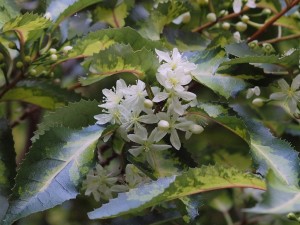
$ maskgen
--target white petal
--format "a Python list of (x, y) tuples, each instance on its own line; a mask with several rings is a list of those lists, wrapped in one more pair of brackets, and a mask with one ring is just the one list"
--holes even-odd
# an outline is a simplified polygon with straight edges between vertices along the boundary
[(128, 150), (132, 155), (136, 157), (140, 154), (142, 153), (143, 149), (143, 147), (141, 146), (139, 147), (132, 148)]
[(248, 0), (246, 5), (250, 8), (256, 8), (256, 5), (255, 0)]
[(294, 78), (292, 82), (291, 87), (294, 91), (295, 90), (299, 89), (300, 85), (300, 74)]
[(152, 147), (153, 150), (159, 150), (157, 151), (164, 150), (171, 148), (173, 146), (167, 145), (153, 144)]
[(171, 59), (168, 53), (155, 49), (155, 51), (159, 58), (159, 62), (163, 61), (164, 59), (164, 61), (169, 62), (171, 61)]
[(181, 145), (181, 143), (178, 135), (176, 130), (174, 128), (171, 132), (170, 141), (174, 148), (178, 150), (180, 149)]
[(241, 11), (242, 5), (242, 0), (234, 0), (233, 5), (233, 10), (235, 13), (239, 13)]
[(153, 115), (144, 115), (140, 117), (139, 121), (147, 124), (153, 124), (158, 122), (159, 120), (155, 114), (151, 114)]
[(158, 130), (154, 135), (154, 140), (158, 142), (159, 141), (167, 134), (167, 132)]
[(142, 145), (145, 141), (146, 140), (144, 140), (137, 134), (129, 134), (128, 137), (130, 140), (134, 142)]
[(285, 93), (281, 92), (275, 92), (277, 93), (273, 93), (270, 95), (270, 99), (277, 100), (285, 100), (287, 96)]
[(111, 121), (112, 119), (112, 115), (108, 114), (100, 114), (93, 117), (97, 120), (97, 124), (102, 125), (107, 123)]
[(168, 98), (169, 94), (165, 92), (160, 92), (156, 94), (152, 101), (155, 102), (159, 102), (163, 101)]
[(288, 90), (290, 88), (288, 83), (283, 79), (279, 79), (281, 80), (278, 80), (278, 83), (281, 89), (284, 91)]
[(161, 73), (157, 73), (156, 76), (157, 81), (163, 86), (165, 85), (165, 82), (167, 78), (166, 78), (165, 74)]
[(297, 102), (295, 100), (291, 99), (287, 102), (287, 103), (291, 113), (295, 113), (297, 108)]
[(181, 56), (181, 55), (176, 47), (175, 49), (174, 47), (172, 55), (173, 60), (177, 62), (178, 61), (180, 61), (182, 57)]
[(180, 84), (182, 85), (186, 85), (190, 83), (192, 79), (193, 78), (189, 75), (183, 75), (180, 80)]

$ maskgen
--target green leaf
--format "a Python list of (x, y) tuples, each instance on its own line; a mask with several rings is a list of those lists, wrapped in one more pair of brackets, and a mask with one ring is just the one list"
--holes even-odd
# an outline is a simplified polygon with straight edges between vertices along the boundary
[(96, 100), (92, 101), (80, 100), (82, 101), (72, 103), (68, 103), (68, 105), (60, 108), (57, 108), (55, 112), (47, 112), (44, 116), (41, 124), (38, 124), (38, 128), (35, 132), (35, 134), (31, 141), (34, 141), (48, 129), (55, 126), (61, 125), (64, 127), (68, 127), (74, 129), (80, 129), (80, 128), (95, 124), (96, 120), (94, 119), (94, 115), (99, 114), (100, 110), (98, 106), (99, 103)]
[(101, 80), (106, 77), (116, 74), (123, 73), (129, 73), (133, 74), (140, 79), (144, 79), (146, 75), (150, 77), (154, 77), (156, 73), (157, 69), (159, 65), (157, 57), (150, 51), (144, 48), (140, 50), (134, 51), (129, 45), (117, 44), (97, 54), (95, 54), (91, 60), (90, 66), (90, 70), (93, 74), (88, 76), (87, 78), (81, 78), (80, 81), (82, 85), (89, 85)]
[(28, 81), (24, 82), (20, 82), (17, 87), (12, 89), (5, 93), (5, 94), (0, 100), (1, 101), (21, 101), (37, 105), (43, 108), (52, 110), (60, 106), (64, 106), (67, 101), (76, 101), (80, 99), (80, 96), (66, 90), (60, 88), (60, 87), (50, 83), (33, 81), (33, 82)]
[[(54, 27), (58, 26), (62, 21), (71, 16), (77, 12), (82, 10), (83, 9), (95, 4), (104, 1), (102, 0), (78, 0), (72, 4), (68, 5), (62, 12), (60, 8), (59, 9), (61, 12), (55, 21), (55, 23)], [(50, 4), (53, 4), (49, 6), (49, 10), (50, 9), (53, 9), (53, 11), (51, 10), (50, 13), (53, 12), (55, 13), (56, 16), (57, 12), (55, 12), (57, 10), (57, 4), (61, 4), (62, 1), (52, 1), (55, 2)], [(54, 16), (52, 14), (50, 15)], [(53, 17), (51, 18), (55, 19)], [(62, 6), (58, 6), (60, 7)], [(54, 10), (55, 8), (56, 10)]]
[(291, 212), (300, 212), (300, 190), (298, 187), (291, 185), (290, 186), (280, 180), (273, 171), (269, 171), (267, 178), (267, 192), (263, 196), (263, 201), (259, 203), (253, 208), (243, 210), (250, 213), (271, 214), (283, 214)]
[(79, 56), (84, 57), (92, 56), (95, 53), (99, 53), (99, 52), (108, 48), (114, 44), (118, 43), (129, 44), (133, 50), (139, 50), (145, 47), (150, 50), (154, 50), (156, 48), (161, 48), (161, 43), (151, 41), (144, 38), (136, 31), (134, 29), (127, 27), (123, 28), (117, 29), (114, 28), (110, 29), (101, 30), (94, 32), (89, 33), (86, 37), (78, 39), (77, 43), (74, 46), (73, 50), (69, 52), (68, 58), (74, 58)]
[(0, 29), (2, 28), (4, 24), (13, 18), (18, 16), (19, 14), (19, 8), (18, 8), (13, 0), (0, 0)]
[(291, 145), (283, 140), (275, 138), (268, 129), (263, 126), (260, 122), (252, 121), (246, 119), (242, 119), (235, 116), (223, 115), (213, 118), (208, 116), (196, 109), (190, 111), (190, 113), (204, 117), (212, 120), (230, 130), (239, 136), (248, 143), (255, 160), (259, 166), (259, 172), (264, 175), (270, 167), (275, 173), (277, 177), (278, 177), (288, 185), (294, 185), (298, 184), (298, 172), (300, 169), (298, 157), (298, 153), (290, 146)]
[(206, 167), (191, 169), (187, 172), (182, 174), (182, 175), (163, 178), (135, 189), (133, 189), (126, 193), (121, 193), (117, 198), (112, 200), (108, 203), (88, 214), (90, 219), (102, 219), (115, 217), (139, 211), (163, 202), (172, 200), (197, 193), (220, 189), (238, 187), (248, 187), (260, 189), (266, 189), (263, 180), (248, 173), (243, 173), (233, 168), (226, 168), (211, 166)]
[(26, 42), (28, 38), (29, 39), (30, 39), (34, 37), (38, 37), (41, 31), (49, 27), (51, 24), (50, 20), (49, 20), (44, 17), (40, 16), (36, 14), (28, 13), (26, 13), (15, 18), (6, 23), (2, 28), (3, 32), (12, 31), (16, 31), (18, 34), (22, 42)]
[(14, 143), (11, 129), (9, 126), (8, 121), (2, 118), (0, 118), (0, 200), (1, 204), (0, 209), (0, 221), (2, 221), (3, 217), (5, 214), (8, 207), (8, 197), (10, 193), (10, 189), (12, 188), (14, 181), (16, 164), (15, 159)]
[(147, 21), (143, 24), (141, 29), (140, 32), (143, 36), (148, 38), (152, 40), (159, 40), (164, 27), (165, 26), (170, 23), (177, 17), (181, 14), (187, 11), (186, 7), (185, 7), (183, 2), (178, 0), (174, 0), (166, 3), (158, 4), (158, 6), (154, 8), (153, 8)]
[(92, 162), (94, 157), (94, 152), (98, 139), (101, 135), (103, 127), (95, 125), (79, 130), (61, 127), (55, 127), (50, 129), (41, 136), (35, 141), (20, 168), (16, 177), (16, 184), (13, 190), (13, 193), (10, 198), (10, 205), (4, 220), (4, 225), (10, 224), (15, 221), (30, 214), (48, 209), (60, 204), (69, 199), (73, 199), (77, 196), (80, 182), (89, 171)]
[(108, 8), (100, 6), (99, 6), (95, 9), (93, 13), (94, 15), (94, 20), (98, 21), (102, 21), (107, 23), (111, 26), (117, 28), (124, 27), (125, 23), (125, 19), (128, 15), (128, 11), (131, 7), (132, 5), (133, 4), (129, 2), (129, 4), (125, 1), (124, 1), (119, 4), (118, 4), (113, 8)]

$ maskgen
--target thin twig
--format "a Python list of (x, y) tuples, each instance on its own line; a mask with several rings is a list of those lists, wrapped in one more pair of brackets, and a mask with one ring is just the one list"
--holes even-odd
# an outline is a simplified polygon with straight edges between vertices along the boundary
[(12, 122), (10, 126), (13, 128), (14, 127), (18, 125), (29, 116), (36, 111), (40, 109), (40, 108), (36, 106), (32, 106), (27, 108), (24, 110), (24, 112), (19, 118)]
[(12, 82), (7, 85), (0, 94), (0, 98), (2, 98), (7, 91), (8, 91), (16, 85), (19, 81), (23, 79), (24, 75), (23, 77), (23, 73), (19, 73)]
[(281, 11), (275, 15), (259, 29), (246, 41), (249, 42), (250, 42), (254, 40), (264, 32), (269, 27), (281, 17), (292, 8), (300, 2), (300, 0), (294, 0), (291, 4), (286, 6), (286, 8), (285, 8)]
[(276, 43), (282, 41), (293, 39), (295, 39), (300, 38), (300, 33), (296, 33), (298, 34), (289, 35), (278, 38), (275, 38), (259, 42), (258, 44), (267, 43), (271, 43), (269, 44)]
[(245, 6), (239, 13), (232, 13), (225, 16), (219, 18), (215, 21), (206, 23), (201, 26), (197, 27), (192, 30), (192, 32), (202, 32), (203, 30), (212, 26), (219, 22), (231, 19), (239, 16), (245, 12), (249, 10), (249, 7)]

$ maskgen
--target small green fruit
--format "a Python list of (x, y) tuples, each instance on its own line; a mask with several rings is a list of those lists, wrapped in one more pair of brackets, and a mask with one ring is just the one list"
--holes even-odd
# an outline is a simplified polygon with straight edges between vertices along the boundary
[(15, 43), (13, 42), (9, 42), (8, 45), (9, 48), (12, 49), (17, 49), (17, 47)]
[(23, 62), (19, 61), (16, 63), (16, 67), (19, 69), (23, 68), (24, 65)]
[(272, 13), (270, 9), (266, 8), (261, 12), (265, 15), (270, 15)]
[(31, 61), (31, 57), (30, 56), (26, 56), (25, 55), (24, 60), (26, 63), (30, 63)]
[(29, 72), (29, 73), (31, 76), (35, 76), (37, 73), (38, 72), (34, 69), (30, 69)]

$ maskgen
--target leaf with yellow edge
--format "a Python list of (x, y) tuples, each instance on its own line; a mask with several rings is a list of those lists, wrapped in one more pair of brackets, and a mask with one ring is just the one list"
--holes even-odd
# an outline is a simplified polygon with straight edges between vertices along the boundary
[(51, 25), (51, 21), (40, 15), (31, 13), (26, 13), (15, 18), (6, 23), (2, 28), (3, 32), (11, 31), (15, 31), (17, 32), (19, 36), (21, 41), (25, 42), (29, 39), (31, 39), (35, 37), (39, 37), (41, 35), (39, 35), (42, 30), (47, 28)]
[(136, 51), (133, 50), (131, 46), (122, 44), (116, 44), (105, 50), (99, 53), (94, 55), (91, 61), (89, 68), (92, 74), (85, 78), (81, 78), (80, 81), (82, 85), (89, 85), (101, 80), (106, 77), (116, 74), (125, 73), (129, 73), (133, 74), (140, 79), (144, 79), (146, 75), (151, 77), (155, 76), (157, 69), (159, 65), (158, 60), (154, 53), (150, 51), (143, 48), (143, 49)]

